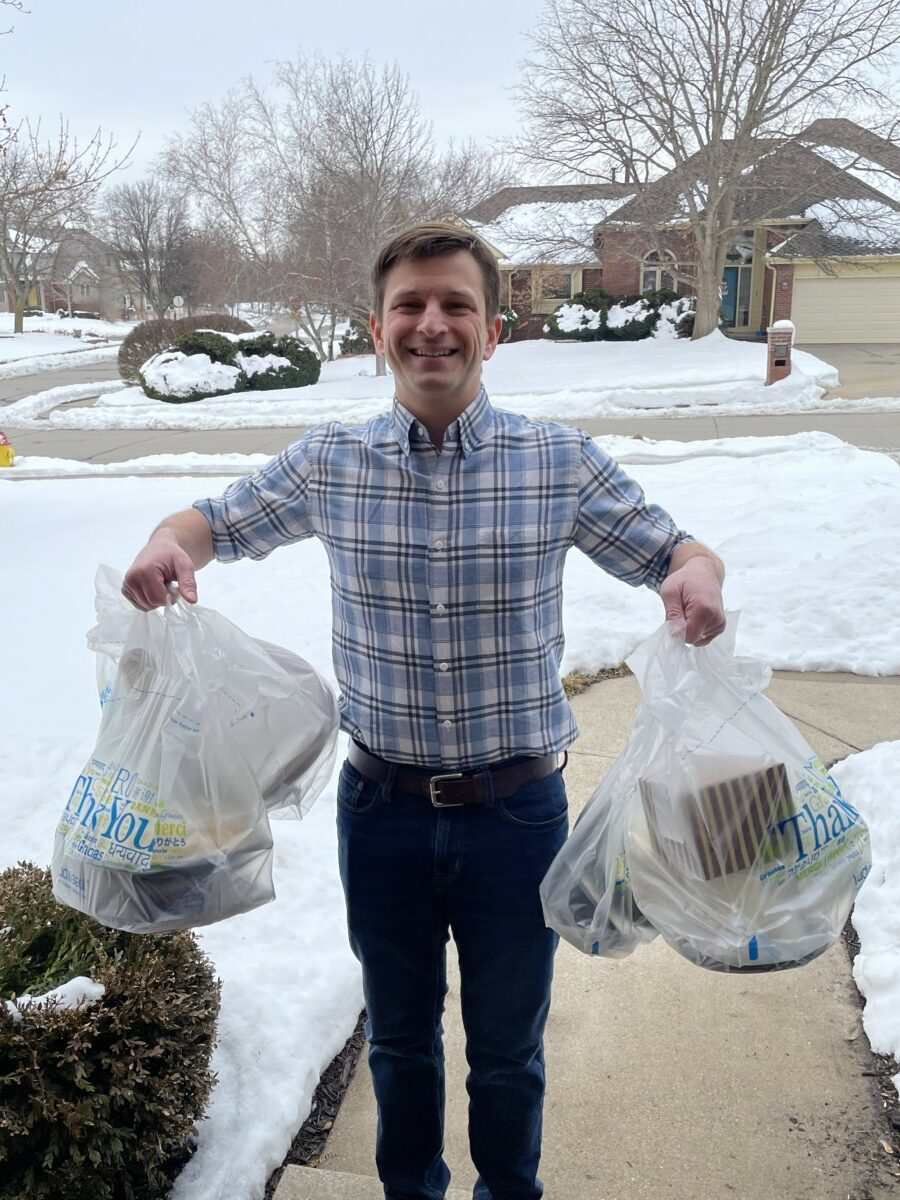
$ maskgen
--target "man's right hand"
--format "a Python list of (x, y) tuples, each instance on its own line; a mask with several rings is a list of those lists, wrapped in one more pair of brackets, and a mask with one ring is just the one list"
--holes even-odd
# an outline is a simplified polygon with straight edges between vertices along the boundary
[(197, 603), (197, 588), (193, 561), (186, 551), (171, 537), (156, 535), (138, 555), (124, 577), (122, 593), (137, 609), (147, 611), (164, 606), (172, 597), (169, 584), (176, 583), (183, 598), (190, 603)]

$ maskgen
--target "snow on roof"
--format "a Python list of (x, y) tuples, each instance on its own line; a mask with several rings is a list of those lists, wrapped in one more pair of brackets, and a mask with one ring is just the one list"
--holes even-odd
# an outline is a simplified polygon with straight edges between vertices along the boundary
[(75, 279), (80, 274), (85, 274), (97, 281), (99, 277), (84, 260), (79, 260), (65, 278), (69, 281)]
[(840, 147), (817, 145), (815, 149), (815, 153), (861, 182), (881, 193), (894, 203), (900, 206), (900, 174), (885, 168), (885, 166), (871, 159), (847, 149)]
[(886, 204), (865, 200), (825, 201), (806, 209), (806, 215), (818, 222), (826, 234), (858, 243), (872, 252), (896, 252), (900, 245), (900, 211)]
[(541, 263), (575, 264), (596, 261), (597, 252), (594, 246), (595, 226), (630, 197), (598, 198), (572, 202), (536, 202), (513, 205), (489, 223), (468, 222), (476, 232), (502, 253), (501, 265)]

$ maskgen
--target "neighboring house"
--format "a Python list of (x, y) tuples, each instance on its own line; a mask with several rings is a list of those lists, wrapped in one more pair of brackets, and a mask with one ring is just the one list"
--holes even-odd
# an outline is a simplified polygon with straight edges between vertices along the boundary
[[(104, 242), (86, 230), (72, 229), (54, 243), (32, 241), (37, 258), (37, 283), (28, 298), (27, 305), (52, 313), (59, 310), (93, 312), (109, 321), (144, 315), (147, 307), (139, 296), (135, 297), (121, 271), (119, 261), (114, 251)], [(0, 286), (0, 303), (5, 301), (8, 312), (14, 308), (13, 296), (8, 288)]]
[[(900, 342), (900, 147), (847, 120), (818, 120), (792, 142), (771, 142), (747, 177), (739, 202), (740, 228), (729, 253), (722, 281), (722, 324), (736, 336), (754, 336), (776, 319), (792, 318), (800, 342)], [(481, 233), (497, 252), (505, 288), (501, 298), (525, 318), (516, 336), (539, 336), (544, 315), (570, 294), (589, 287), (600, 287), (616, 297), (670, 287), (686, 295), (691, 285), (673, 278), (672, 269), (691, 276), (696, 265), (696, 247), (685, 219), (685, 201), (675, 173), (640, 187), (614, 184), (580, 188), (508, 188), (464, 215), (463, 220)], [(572, 247), (586, 247), (580, 257)]]
[(601, 286), (602, 270), (595, 243), (596, 226), (636, 191), (635, 186), (616, 184), (506, 187), (457, 219), (479, 233), (497, 254), (501, 280), (501, 304), (514, 309), (519, 319), (516, 339), (540, 336), (546, 317), (563, 301), (583, 290)]

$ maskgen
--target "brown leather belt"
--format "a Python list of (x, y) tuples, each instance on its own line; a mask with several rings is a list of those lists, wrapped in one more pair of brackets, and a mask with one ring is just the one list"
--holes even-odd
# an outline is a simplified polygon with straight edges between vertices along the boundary
[[(418, 768), (397, 764), (393, 785), (397, 790), (429, 798), (434, 806), (441, 808), (486, 803), (490, 795), (501, 799), (511, 796), (526, 782), (547, 777), (558, 768), (558, 754), (553, 753), (531, 758), (505, 766), (487, 767), (473, 771), (436, 773), (427, 768)], [(347, 759), (362, 775), (379, 782), (384, 782), (394, 764), (374, 755), (351, 739)], [(486, 775), (490, 775), (490, 793), (486, 786)]]

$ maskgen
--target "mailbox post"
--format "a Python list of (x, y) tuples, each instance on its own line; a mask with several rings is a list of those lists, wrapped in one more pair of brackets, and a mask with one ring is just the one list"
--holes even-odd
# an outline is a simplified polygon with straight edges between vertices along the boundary
[(767, 366), (766, 387), (785, 378), (791, 374), (791, 354), (795, 328), (794, 324), (788, 320), (779, 320), (768, 327), (767, 334)]

